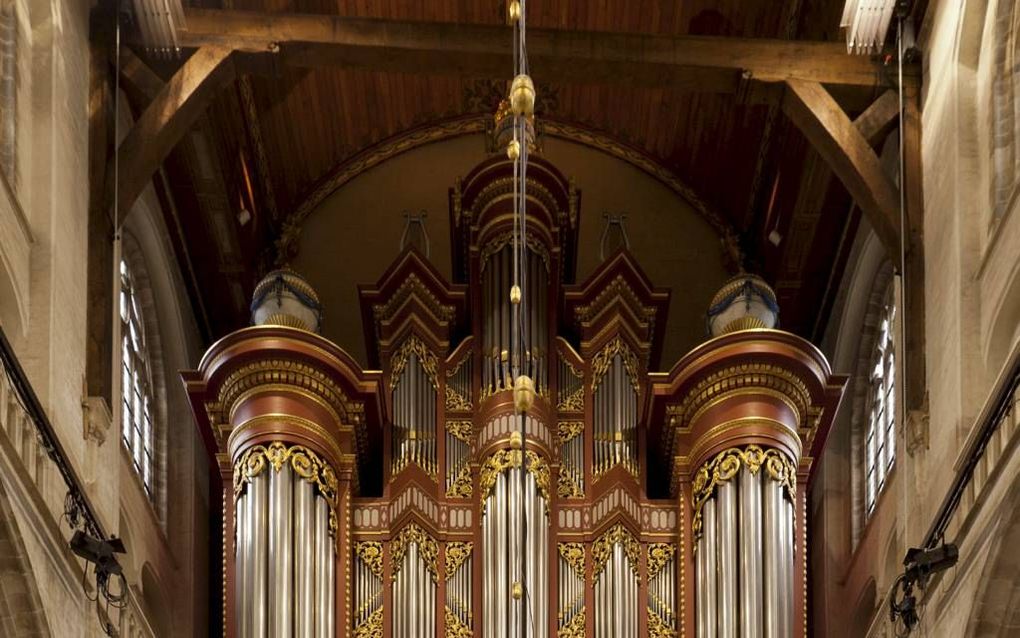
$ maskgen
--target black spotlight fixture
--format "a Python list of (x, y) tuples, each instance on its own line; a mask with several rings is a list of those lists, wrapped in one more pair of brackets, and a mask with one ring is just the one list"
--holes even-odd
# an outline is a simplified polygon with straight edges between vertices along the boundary
[(912, 548), (908, 550), (904, 559), (905, 571), (896, 580), (890, 602), (890, 618), (894, 622), (899, 618), (909, 634), (919, 622), (917, 606), (917, 598), (914, 591), (915, 587), (924, 588), (930, 576), (953, 567), (958, 561), (958, 549), (955, 544), (943, 544), (933, 548)]

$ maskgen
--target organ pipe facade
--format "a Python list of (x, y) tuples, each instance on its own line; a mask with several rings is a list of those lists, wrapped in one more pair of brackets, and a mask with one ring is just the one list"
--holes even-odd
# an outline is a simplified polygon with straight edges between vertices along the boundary
[[(221, 339), (185, 379), (195, 414), (223, 483), (224, 636), (482, 638), (780, 637), (805, 635), (805, 487), (840, 397), (842, 382), (810, 343), (777, 329), (740, 329), (708, 340), (665, 372), (657, 372), (670, 294), (653, 286), (626, 250), (609, 257), (582, 282), (574, 281), (581, 196), (569, 179), (541, 157), (529, 160), (523, 289), (521, 360), (514, 361), (512, 283), (512, 163), (496, 156), (479, 165), (449, 189), (453, 276), (450, 282), (414, 248), (403, 251), (376, 284), (360, 288), (368, 370), (323, 337), (286, 319), (286, 308), (258, 314), (269, 320)], [(294, 301), (315, 302), (314, 291), (294, 273), (283, 271), (273, 279)], [(535, 381), (536, 399), (524, 414), (514, 404), (515, 367)]]

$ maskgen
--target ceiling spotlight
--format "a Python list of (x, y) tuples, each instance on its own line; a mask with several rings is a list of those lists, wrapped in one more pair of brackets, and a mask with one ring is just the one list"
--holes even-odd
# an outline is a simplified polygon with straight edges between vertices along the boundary
[(121, 575), (122, 567), (114, 554), (122, 554), (126, 551), (122, 540), (115, 537), (108, 540), (99, 540), (78, 529), (74, 534), (70, 542), (70, 548), (74, 554), (95, 565), (97, 579), (102, 575)]

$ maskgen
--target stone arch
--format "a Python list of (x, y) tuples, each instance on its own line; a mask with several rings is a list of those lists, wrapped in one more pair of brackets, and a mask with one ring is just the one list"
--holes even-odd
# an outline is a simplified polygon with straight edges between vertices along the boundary
[(1009, 515), (999, 518), (992, 535), (992, 544), (983, 569), (967, 628), (967, 637), (1015, 636), (1020, 623), (1020, 552), (1015, 551), (1020, 542), (1020, 479), (1016, 479), (1009, 494), (998, 510)]
[(37, 583), (3, 481), (0, 481), (0, 634), (13, 638), (46, 637), (51, 635), (38, 591)]
[(851, 408), (850, 451), (852, 544), (855, 548), (861, 536), (867, 519), (864, 487), (866, 455), (865, 442), (868, 414), (868, 394), (870, 387), (870, 367), (873, 353), (878, 337), (879, 325), (892, 291), (894, 271), (892, 262), (886, 258), (878, 268), (872, 281), (859, 331), (860, 337), (854, 362), (849, 396)]
[(852, 616), (850, 616), (850, 632), (846, 635), (853, 636), (865, 636), (870, 626), (871, 622), (876, 610), (877, 600), (877, 591), (875, 578), (871, 578), (862, 589), (861, 593), (854, 606)]

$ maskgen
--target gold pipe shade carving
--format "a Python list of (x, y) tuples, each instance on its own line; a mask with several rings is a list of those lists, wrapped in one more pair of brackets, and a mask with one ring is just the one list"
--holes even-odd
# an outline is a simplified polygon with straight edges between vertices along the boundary
[(400, 570), (404, 555), (411, 543), (417, 543), (422, 559), (430, 573), (434, 582), (438, 583), (438, 543), (416, 524), (410, 523), (400, 531), (391, 543), (393, 571), (391, 578), (395, 579)]
[[(485, 512), (485, 504), (496, 484), (497, 477), (503, 472), (509, 469), (522, 467), (522, 450), (514, 450), (502, 449), (489, 456), (482, 465), (480, 473), (479, 484), (483, 516)], [(550, 497), (550, 469), (544, 458), (529, 449), (526, 453), (528, 462), (526, 469), (534, 478), (537, 486), (545, 502), (547, 510)]]
[(622, 545), (630, 567), (636, 579), (640, 582), (640, 574), (639, 563), (641, 550), (639, 544), (632, 534), (621, 524), (617, 524), (596, 540), (592, 548), (594, 571), (594, 580), (597, 582), (612, 554), (613, 546), (618, 543)]
[(354, 543), (355, 552), (358, 557), (370, 570), (377, 577), (382, 578), (383, 574), (383, 548), (382, 543), (373, 541), (363, 541)]
[(307, 447), (299, 445), (288, 445), (277, 441), (266, 446), (256, 445), (246, 450), (234, 465), (233, 478), (233, 488), (235, 504), (251, 481), (269, 467), (278, 473), (288, 462), (298, 477), (314, 485), (329, 507), (329, 527), (331, 535), (335, 537), (338, 525), (336, 506), (338, 483), (335, 470), (318, 455)]
[(702, 512), (704, 504), (713, 496), (718, 486), (728, 482), (737, 475), (741, 467), (746, 467), (752, 475), (757, 475), (761, 468), (765, 467), (768, 478), (780, 484), (791, 502), (795, 502), (797, 477), (797, 468), (785, 454), (775, 449), (763, 450), (759, 445), (749, 445), (743, 448), (731, 448), (718, 453), (714, 458), (699, 469), (695, 476), (692, 488), (692, 503), (694, 515), (692, 528), (695, 542), (701, 537), (703, 521)]

